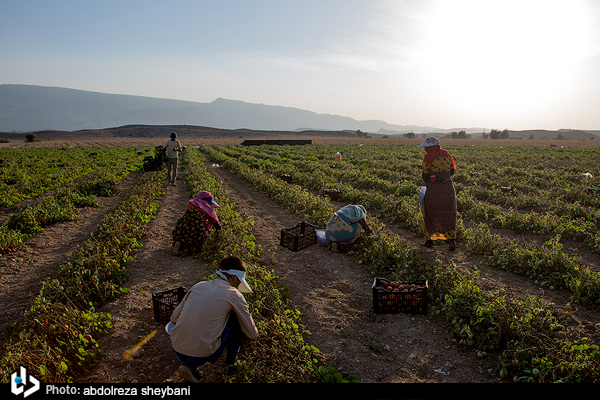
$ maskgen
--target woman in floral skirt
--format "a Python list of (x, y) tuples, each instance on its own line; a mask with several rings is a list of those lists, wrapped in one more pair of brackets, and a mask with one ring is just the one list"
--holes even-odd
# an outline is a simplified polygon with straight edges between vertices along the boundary
[(422, 170), (422, 179), (426, 182), (426, 189), (422, 204), (422, 211), (424, 219), (424, 233), (426, 241), (421, 245), (432, 248), (435, 240), (445, 240), (449, 245), (449, 250), (454, 251), (456, 246), (457, 203), (455, 189), (451, 177), (456, 169), (455, 161), (448, 151), (441, 148), (439, 140), (434, 137), (430, 137), (417, 147), (423, 147), (426, 152), (421, 166)]
[(218, 230), (222, 229), (222, 225), (219, 221), (214, 208), (220, 207), (214, 200), (212, 194), (206, 191), (200, 191), (195, 198), (190, 200), (187, 205), (185, 213), (177, 222), (173, 232), (173, 246), (172, 251), (173, 255), (186, 255), (198, 253), (202, 250), (202, 246), (211, 226)]

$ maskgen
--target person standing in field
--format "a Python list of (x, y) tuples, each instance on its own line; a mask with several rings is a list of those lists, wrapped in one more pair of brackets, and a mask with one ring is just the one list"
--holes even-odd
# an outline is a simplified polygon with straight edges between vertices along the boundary
[(181, 152), (181, 144), (177, 137), (177, 132), (171, 132), (170, 136), (170, 140), (166, 143), (167, 155), (167, 165), (168, 179), (170, 184), (174, 187), (176, 178), (178, 165), (178, 153)]
[(422, 210), (424, 221), (424, 233), (426, 241), (422, 245), (430, 248), (434, 246), (433, 240), (445, 240), (449, 245), (449, 250), (454, 252), (456, 245), (457, 205), (455, 189), (451, 177), (457, 168), (454, 159), (447, 150), (441, 148), (439, 140), (434, 137), (429, 137), (417, 147), (423, 147), (426, 152), (421, 166), (422, 172), (422, 178), (426, 183), (426, 189), (422, 204)]
[(253, 293), (245, 278), (247, 269), (242, 259), (236, 256), (226, 256), (219, 264), (219, 268), (216, 272), (216, 279), (199, 282), (192, 287), (172, 313), (170, 321), (165, 328), (171, 340), (172, 347), (177, 357), (182, 363), (177, 371), (186, 380), (197, 383), (202, 380), (202, 371), (197, 368), (216, 362), (226, 350), (224, 377), (234, 377), (237, 372), (237, 356), (244, 340), (256, 340), (259, 333), (242, 293)]

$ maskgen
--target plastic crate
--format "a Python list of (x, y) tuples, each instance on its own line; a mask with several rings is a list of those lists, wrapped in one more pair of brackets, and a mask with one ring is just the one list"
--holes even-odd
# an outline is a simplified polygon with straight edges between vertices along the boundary
[(288, 183), (291, 183), (292, 179), (291, 175), (287, 174), (283, 174), (279, 177), (283, 180)]
[(173, 311), (181, 301), (187, 293), (187, 289), (183, 287), (178, 287), (178, 288), (152, 294), (152, 296), (154, 315), (154, 320), (160, 323), (168, 323)]
[(340, 190), (338, 189), (323, 189), (322, 196), (328, 196), (331, 200), (336, 201), (338, 200), (340, 194)]
[(294, 227), (287, 229), (281, 229), (280, 245), (293, 251), (297, 251), (317, 243), (317, 239), (316, 230), (318, 227), (303, 221), (301, 223)]
[(373, 294), (373, 311), (376, 313), (418, 313), (427, 314), (427, 298), (428, 280), (419, 280), (402, 282), (402, 285), (416, 285), (417, 287), (413, 289), (407, 288), (403, 290), (394, 291), (390, 291), (384, 288), (384, 281), (390, 286), (394, 281), (388, 280), (384, 278), (375, 278), (372, 286)]

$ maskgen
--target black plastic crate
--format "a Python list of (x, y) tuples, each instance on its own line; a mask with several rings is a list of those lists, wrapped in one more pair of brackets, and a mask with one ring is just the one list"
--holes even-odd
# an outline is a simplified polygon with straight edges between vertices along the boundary
[(292, 182), (292, 178), (291, 175), (287, 174), (283, 174), (279, 177), (283, 180), (288, 183), (290, 183)]
[[(388, 280), (384, 278), (375, 278), (372, 286), (373, 294), (373, 311), (376, 313), (418, 313), (427, 314), (427, 299), (428, 281), (424, 279), (399, 283), (399, 287), (394, 287), (395, 281)], [(389, 291), (385, 286), (393, 288)]]
[(322, 194), (322, 196), (328, 196), (331, 200), (336, 201), (338, 200), (340, 194), (340, 190), (338, 189), (323, 189)]
[(187, 289), (183, 287), (178, 287), (178, 288), (152, 294), (154, 317), (155, 321), (162, 323), (168, 323), (173, 311), (185, 296), (187, 292)]
[(287, 229), (282, 229), (281, 232), (280, 245), (293, 251), (297, 251), (317, 243), (317, 239), (316, 230), (318, 227), (303, 221), (301, 223), (294, 227)]

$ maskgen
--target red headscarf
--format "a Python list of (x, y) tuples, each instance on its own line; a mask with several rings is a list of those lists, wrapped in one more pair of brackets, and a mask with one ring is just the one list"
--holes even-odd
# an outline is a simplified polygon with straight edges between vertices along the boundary
[(435, 159), (439, 156), (449, 156), (453, 164), (455, 170), (457, 169), (455, 162), (453, 158), (447, 150), (442, 149), (440, 145), (435, 145), (433, 146), (424, 147), (426, 152), (423, 161), (429, 164), (433, 163)]
[(211, 193), (206, 191), (200, 191), (197, 195), (197, 197), (188, 201), (193, 205), (201, 209), (213, 220), (218, 222), (218, 218), (214, 209), (212, 205), (217, 205), (214, 202), (213, 197)]

